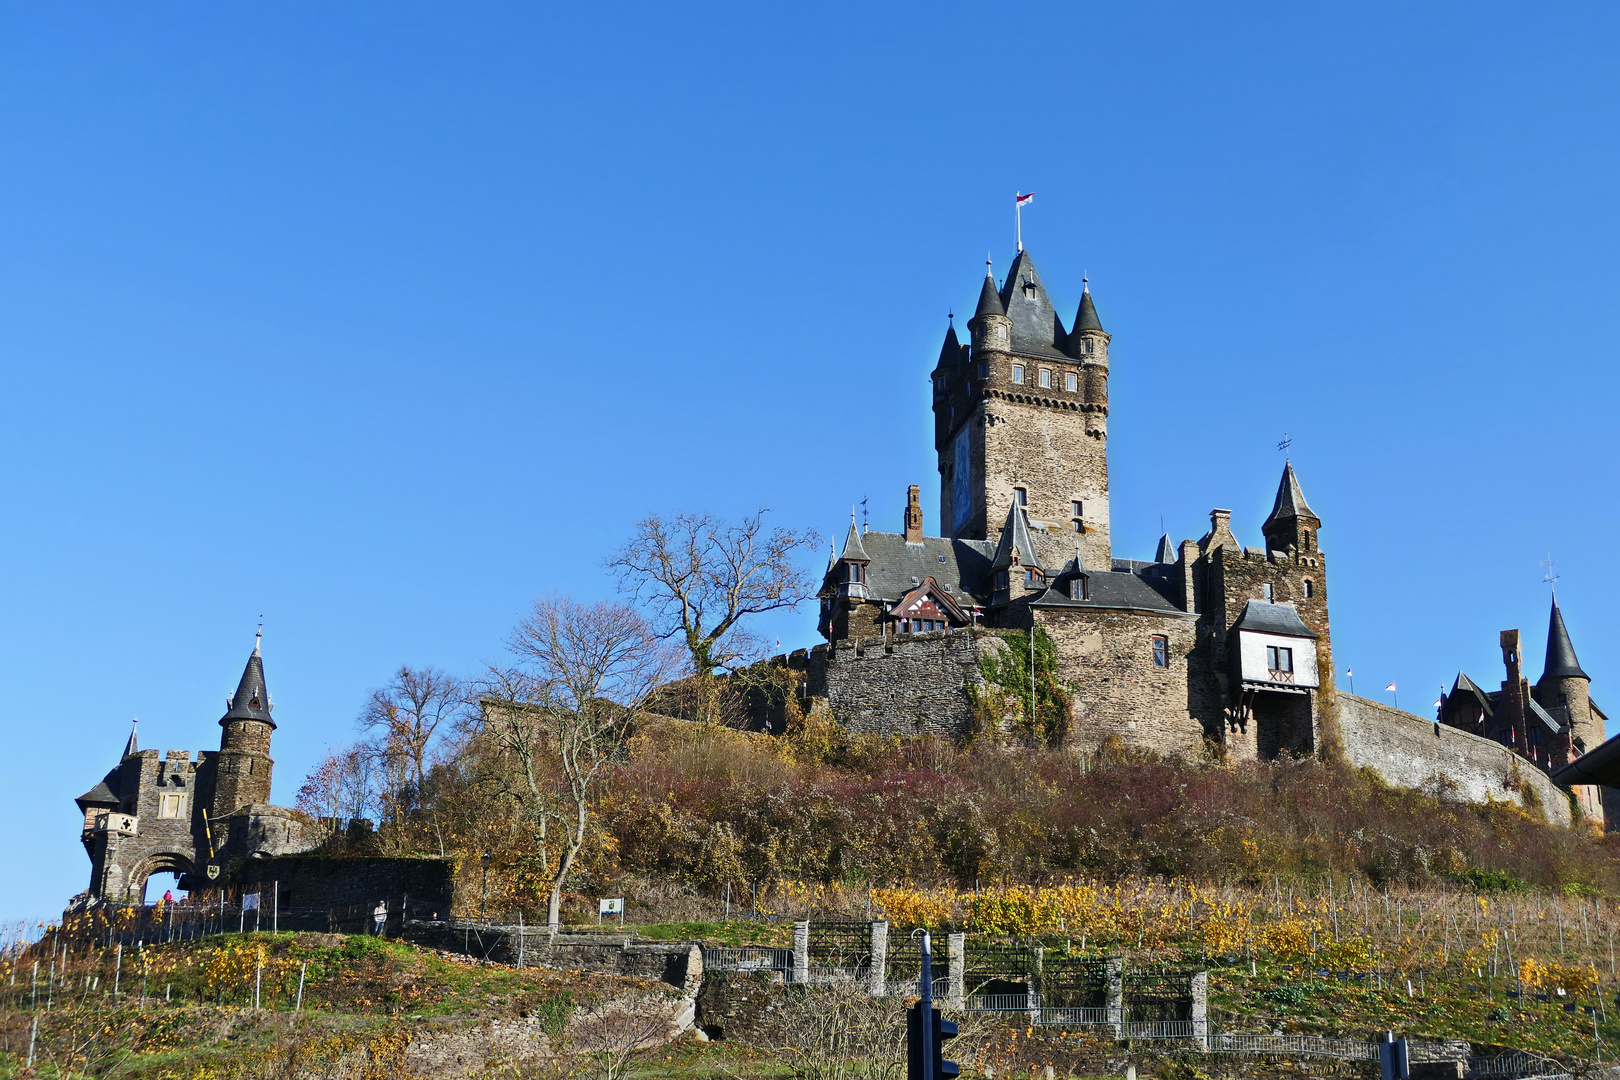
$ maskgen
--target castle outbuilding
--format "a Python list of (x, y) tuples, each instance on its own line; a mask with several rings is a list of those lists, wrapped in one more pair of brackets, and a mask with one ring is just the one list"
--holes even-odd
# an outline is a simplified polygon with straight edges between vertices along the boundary
[(272, 765), (269, 740), (276, 727), (264, 675), (260, 643), (258, 639), (220, 723), (222, 730), (219, 751), (199, 751), (194, 760), (186, 750), (141, 750), (133, 727), (119, 761), (95, 787), (75, 800), (84, 818), (81, 838), (92, 864), (90, 885), (81, 902), (140, 902), (151, 874), (175, 873), (184, 889), (201, 888), (220, 878), (223, 867), (233, 860), (297, 853), (315, 846), (301, 815), (287, 808), (270, 805)]

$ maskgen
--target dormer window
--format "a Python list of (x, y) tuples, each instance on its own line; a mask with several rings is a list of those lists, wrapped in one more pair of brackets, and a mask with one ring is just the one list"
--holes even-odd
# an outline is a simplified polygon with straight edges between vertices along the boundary
[(1008, 571), (1004, 570), (998, 572), (996, 578), (996, 589), (999, 591), (1006, 591), (1009, 587), (1009, 575)]
[(1036, 294), (1036, 285), (1032, 278), (1025, 278), (1022, 283), (1022, 288), (1024, 292), (1026, 301), (1034, 302)]
[(862, 564), (852, 562), (847, 564), (847, 581), (851, 583), (858, 584), (863, 581), (863, 568)]
[(1035, 571), (1031, 568), (1025, 568), (1024, 574), (1025, 574), (1025, 583), (1033, 583), (1035, 580)]
[(1078, 575), (1070, 581), (1070, 598), (1074, 600), (1089, 600), (1089, 578), (1085, 575)]
[(1012, 381), (1016, 384), (1023, 384), (1024, 380), (1024, 366), (1020, 364), (1014, 364), (1012, 368)]
[(1027, 507), (1027, 488), (1023, 487), (1014, 487), (1014, 494), (1015, 503), (1021, 507)]

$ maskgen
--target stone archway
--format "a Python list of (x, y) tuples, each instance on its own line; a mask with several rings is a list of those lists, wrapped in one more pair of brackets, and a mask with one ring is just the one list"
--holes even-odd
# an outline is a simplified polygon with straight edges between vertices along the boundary
[(126, 879), (125, 894), (128, 902), (138, 903), (142, 898), (147, 880), (152, 874), (173, 873), (177, 879), (194, 872), (193, 860), (188, 856), (177, 852), (157, 852), (144, 857), (131, 868)]

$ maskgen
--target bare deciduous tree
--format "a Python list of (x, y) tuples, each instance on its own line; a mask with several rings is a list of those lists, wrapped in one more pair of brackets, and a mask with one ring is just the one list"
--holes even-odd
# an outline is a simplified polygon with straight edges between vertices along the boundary
[[(588, 835), (592, 797), (603, 770), (622, 744), (635, 717), (672, 669), (671, 654), (633, 607), (614, 603), (581, 604), (562, 596), (539, 600), (530, 615), (514, 631), (508, 645), (518, 662), (513, 668), (492, 670), (482, 698), (481, 734), (507, 757), (511, 766), (501, 784), (526, 820), (549, 884), (548, 925), (558, 927), (561, 890)], [(554, 866), (547, 855), (549, 824), (561, 827), (560, 854)]]
[(309, 775), (297, 794), (297, 807), (314, 818), (334, 820), (339, 828), (345, 821), (366, 818), (378, 799), (375, 768), (370, 754), (357, 746), (342, 750), (329, 752)]
[[(649, 516), (637, 525), (633, 538), (607, 562), (617, 575), (622, 589), (650, 608), (660, 637), (680, 639), (700, 687), (708, 688), (717, 671), (731, 672), (756, 658), (760, 650), (743, 623), (749, 616), (794, 607), (812, 594), (816, 581), (796, 560), (802, 550), (812, 550), (820, 541), (816, 532), (765, 527), (763, 509), (732, 524), (710, 515)], [(714, 719), (705, 708), (703, 718)]]

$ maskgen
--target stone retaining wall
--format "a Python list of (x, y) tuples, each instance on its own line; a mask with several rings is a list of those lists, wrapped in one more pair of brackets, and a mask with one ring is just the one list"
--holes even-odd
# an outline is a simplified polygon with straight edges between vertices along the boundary
[(1542, 771), (1498, 743), (1342, 691), (1336, 694), (1339, 730), (1346, 759), (1353, 766), (1371, 769), (1393, 786), (1438, 792), (1445, 790), (1468, 802), (1509, 801), (1543, 815), (1552, 823), (1567, 826), (1572, 822), (1568, 797)]

